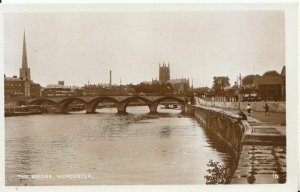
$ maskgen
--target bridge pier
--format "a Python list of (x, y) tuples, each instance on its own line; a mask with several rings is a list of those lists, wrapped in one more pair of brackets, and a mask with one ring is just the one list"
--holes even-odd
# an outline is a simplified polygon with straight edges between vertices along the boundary
[(57, 104), (56, 106), (55, 104), (55, 113), (62, 114), (67, 112), (64, 110), (64, 109), (61, 105)]
[(96, 109), (93, 104), (94, 103), (90, 103), (86, 105), (86, 112), (87, 114), (91, 114), (96, 113)]
[(182, 105), (182, 109), (181, 113), (184, 114), (188, 111), (188, 107), (187, 103), (185, 103)]
[(117, 109), (119, 114), (125, 114), (126, 112), (126, 105), (128, 104), (124, 103), (118, 103), (117, 105)]
[(86, 111), (87, 114), (92, 114), (96, 113), (96, 111), (90, 108), (87, 108)]
[(156, 114), (157, 112), (157, 110), (158, 104), (154, 103), (152, 103), (148, 105), (150, 110), (150, 114)]

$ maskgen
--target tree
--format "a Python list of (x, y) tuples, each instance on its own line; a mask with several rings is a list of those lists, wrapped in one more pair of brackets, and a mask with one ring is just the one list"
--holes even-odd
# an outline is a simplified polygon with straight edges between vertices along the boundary
[(224, 88), (230, 86), (229, 79), (227, 76), (216, 76), (218, 77), (213, 77), (214, 81), (213, 79), (213, 84), (212, 88), (214, 89), (216, 93), (221, 93)]
[(167, 83), (168, 84), (164, 83), (161, 84), (157, 82), (158, 83), (149, 84), (145, 83), (141, 83), (136, 85), (132, 85), (132, 87), (135, 91), (137, 93), (142, 93), (140, 92), (147, 93), (172, 93), (174, 90), (173, 86), (171, 84)]
[(165, 92), (168, 93), (173, 93), (174, 89), (174, 88), (171, 83), (166, 83), (165, 88)]
[(211, 89), (207, 87), (197, 87), (199, 88), (195, 88), (193, 89), (194, 93), (195, 93), (199, 96), (202, 96), (206, 94), (211, 91)]
[(255, 77), (260, 76), (258, 75), (249, 75), (245, 76), (242, 80), (242, 84), (244, 85), (248, 84), (252, 84)]
[(269, 71), (266, 71), (263, 75), (264, 77), (269, 76), (280, 76), (280, 75), (277, 71), (273, 70)]
[(225, 166), (220, 164), (220, 162), (215, 162), (212, 160), (211, 159), (207, 165), (210, 168), (206, 170), (209, 173), (203, 177), (206, 179), (206, 184), (227, 184), (229, 181), (231, 173), (230, 174), (230, 169)]

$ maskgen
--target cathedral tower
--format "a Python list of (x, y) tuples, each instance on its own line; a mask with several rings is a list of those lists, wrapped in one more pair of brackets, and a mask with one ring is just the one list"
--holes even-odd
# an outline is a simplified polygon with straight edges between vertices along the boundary
[(164, 62), (161, 67), (160, 63), (159, 66), (159, 82), (161, 83), (165, 83), (170, 80), (170, 67), (169, 63), (167, 66)]

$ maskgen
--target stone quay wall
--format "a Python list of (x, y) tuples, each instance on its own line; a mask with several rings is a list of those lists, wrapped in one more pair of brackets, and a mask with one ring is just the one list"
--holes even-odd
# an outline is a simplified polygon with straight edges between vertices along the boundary
[(242, 145), (242, 140), (245, 132), (247, 128), (244, 124), (245, 124), (244, 120), (238, 120), (238, 115), (234, 114), (225, 113), (221, 111), (212, 110), (208, 108), (206, 108), (199, 106), (195, 106), (195, 116), (201, 125), (206, 129), (211, 132), (230, 149), (231, 152), (238, 156), (240, 152)]
[(238, 120), (238, 115), (234, 113), (228, 113), (221, 110), (217, 110), (216, 108), (212, 109), (206, 107), (198, 106), (194, 106), (195, 116), (198, 121), (203, 127), (205, 129), (218, 141), (219, 145), (223, 145), (223, 148), (230, 153), (231, 159), (229, 163), (231, 165), (230, 170), (231, 174), (229, 182), (231, 183), (231, 181), (238, 167), (242, 149), (243, 149), (243, 139), (245, 135), (251, 132), (251, 128), (246, 120)]

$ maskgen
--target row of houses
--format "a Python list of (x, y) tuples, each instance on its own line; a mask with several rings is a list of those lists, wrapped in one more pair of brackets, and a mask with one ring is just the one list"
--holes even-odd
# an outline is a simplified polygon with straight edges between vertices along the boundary
[(211, 89), (207, 87), (199, 88), (194, 90), (197, 96), (208, 99), (214, 99), (218, 101), (236, 101), (240, 100), (245, 101), (260, 101), (264, 100), (275, 101), (286, 101), (286, 70), (285, 65), (282, 69), (280, 74), (277, 73), (272, 75), (248, 75), (252, 76), (251, 81), (244, 81), (247, 76), (241, 79), (240, 83), (236, 83), (235, 85), (226, 87), (220, 92), (217, 93), (214, 89)]
[[(60, 81), (56, 84), (50, 84), (44, 87), (30, 81), (30, 86), (29, 97), (33, 98), (34, 97), (41, 97), (39, 96), (48, 97), (71, 96), (85, 96), (108, 95), (120, 95), (124, 94), (126, 95), (135, 93), (135, 90), (129, 85), (120, 85), (98, 84), (89, 84), (82, 87), (74, 86), (68, 86), (64, 85), (64, 81)], [(5, 99), (8, 100), (16, 98), (24, 98), (26, 90), (24, 85), (29, 82), (27, 82), (17, 77), (18, 76), (8, 77), (4, 76), (4, 91)]]
[[(26, 92), (29, 92), (31, 97), (39, 97), (41, 94), (42, 87), (37, 83), (32, 82), (34, 81), (28, 80), (24, 80), (16, 76), (10, 77), (6, 77), (4, 74), (4, 93), (5, 99), (17, 98), (21, 97), (25, 97)], [(28, 89), (30, 90), (26, 90), (26, 88)]]
[(242, 87), (242, 94), (244, 94), (244, 100), (249, 100), (257, 98), (261, 100), (272, 100), (276, 101), (281, 100), (286, 100), (286, 70), (284, 65), (279, 75), (261, 76), (254, 76), (253, 81), (247, 84), (243, 84)]
[[(64, 85), (64, 81), (60, 81), (56, 84), (50, 84), (44, 87), (42, 87), (38, 84), (31, 82), (30, 89), (30, 97), (41, 97), (39, 96), (48, 97), (71, 96), (86, 96), (107, 95), (122, 95), (143, 94), (134, 89), (134, 85), (120, 85), (98, 84), (91, 84), (85, 85), (81, 87), (75, 86), (68, 86)], [(20, 98), (25, 97), (25, 81), (20, 79), (15, 76), (13, 77), (5, 77), (5, 98), (7, 99)], [(175, 95), (177, 94), (185, 92), (189, 89), (187, 87), (188, 85), (185, 80), (178, 80), (178, 82), (172, 82), (174, 83), (169, 85), (173, 87), (172, 89)]]
[[(107, 91), (108, 90), (106, 87), (99, 85), (93, 85), (81, 87), (73, 86), (66, 86), (64, 85), (64, 81), (60, 81), (56, 84), (50, 84), (44, 87), (43, 87), (38, 84), (34, 83), (31, 80), (30, 85), (30, 93), (29, 97), (38, 97), (43, 96), (47, 97), (68, 96), (76, 96), (91, 95), (95, 95), (103, 93), (105, 89)], [(16, 98), (21, 98), (25, 97), (25, 85), (27, 82), (17, 77), (18, 76), (8, 77), (4, 76), (4, 91), (5, 99), (8, 100)], [(103, 91), (99, 91), (99, 90), (103, 90)]]

